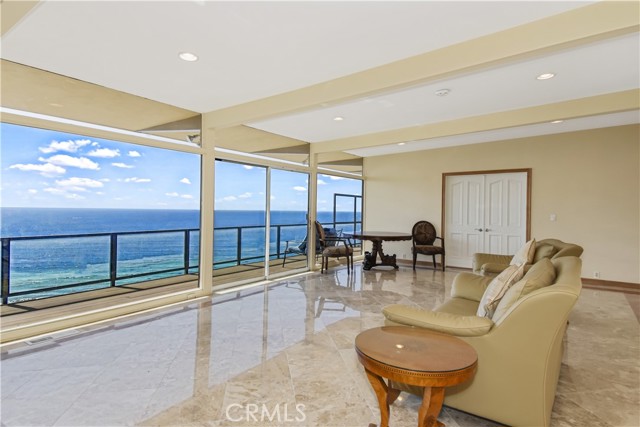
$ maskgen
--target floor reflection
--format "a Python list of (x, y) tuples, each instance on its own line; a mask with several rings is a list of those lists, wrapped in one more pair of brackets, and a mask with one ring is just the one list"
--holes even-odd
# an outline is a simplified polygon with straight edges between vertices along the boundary
[[(2, 425), (93, 426), (141, 425), (146, 426), (296, 426), (361, 426), (378, 422), (377, 402), (353, 351), (353, 340), (360, 331), (383, 324), (382, 307), (393, 303), (415, 304), (428, 308), (441, 304), (448, 294), (456, 271), (413, 270), (409, 269), (362, 271), (358, 265), (353, 275), (340, 268), (324, 274), (314, 273), (262, 286), (216, 295), (212, 299), (59, 334), (36, 344), (5, 347), (2, 354)], [(638, 322), (624, 294), (585, 289), (571, 318), (566, 343), (566, 351), (552, 425), (567, 426), (589, 419), (589, 425), (633, 425), (639, 418), (640, 396), (638, 350)], [(420, 400), (406, 395), (392, 407), (392, 425), (414, 425)], [(492, 426), (496, 424), (445, 407), (441, 419), (451, 426)], [(611, 316), (592, 316), (597, 310), (605, 310)], [(605, 403), (615, 398), (616, 406)]]

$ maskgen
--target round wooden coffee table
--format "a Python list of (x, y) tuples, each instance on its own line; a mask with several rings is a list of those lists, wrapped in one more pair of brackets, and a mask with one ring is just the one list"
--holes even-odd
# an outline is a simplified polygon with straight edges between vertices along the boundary
[(445, 388), (462, 383), (472, 378), (477, 369), (477, 354), (473, 347), (456, 337), (437, 333), (425, 329), (402, 326), (389, 326), (370, 329), (359, 334), (355, 340), (355, 346), (358, 357), (377, 396), (381, 414), (381, 427), (388, 427), (389, 419), (389, 407), (397, 398), (400, 392), (384, 382), (384, 377), (389, 380), (416, 386), (424, 387), (423, 400), (419, 410), (418, 419), (418, 427), (444, 426), (437, 419), (443, 403)]

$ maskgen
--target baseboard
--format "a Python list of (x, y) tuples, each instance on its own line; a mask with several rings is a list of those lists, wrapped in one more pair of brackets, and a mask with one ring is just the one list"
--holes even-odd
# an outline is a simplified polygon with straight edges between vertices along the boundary
[(585, 278), (581, 278), (584, 289), (591, 289), (634, 294), (640, 294), (640, 284), (636, 283), (626, 282), (610, 281), (599, 279)]

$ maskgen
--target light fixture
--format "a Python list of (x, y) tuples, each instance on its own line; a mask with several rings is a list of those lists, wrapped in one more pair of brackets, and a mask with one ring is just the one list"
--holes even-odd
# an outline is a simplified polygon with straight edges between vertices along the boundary
[(394, 346), (398, 349), (403, 349), (404, 347), (404, 345), (402, 344), (397, 344)]
[(343, 121), (344, 119), (344, 118), (340, 116), (337, 116), (332, 119), (335, 121)]
[(193, 53), (189, 52), (182, 52), (178, 55), (180, 59), (181, 59), (188, 62), (193, 62), (198, 60), (199, 59), (197, 55)]
[(561, 123), (565, 120), (553, 120), (555, 121), (551, 121), (550, 123), (555, 124)]
[(401, 142), (396, 145), (402, 146), (406, 144), (406, 142)]
[(445, 89), (440, 89), (436, 91), (435, 92), (436, 95), (442, 97), (447, 95), (452, 91), (449, 89), (443, 88)]
[(555, 73), (544, 73), (539, 75), (535, 78), (538, 80), (547, 80), (552, 78), (555, 77)]
[(201, 141), (201, 137), (200, 134), (195, 134), (191, 135), (187, 135), (186, 140), (187, 138), (187, 142), (198, 145), (200, 145)]

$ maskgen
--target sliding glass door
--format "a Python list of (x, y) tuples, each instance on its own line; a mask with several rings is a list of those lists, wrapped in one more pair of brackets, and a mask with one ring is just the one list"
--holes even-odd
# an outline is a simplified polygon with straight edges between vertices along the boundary
[(266, 207), (266, 194), (267, 168), (252, 165), (216, 160), (215, 171), (214, 244), (214, 286), (235, 282), (260, 280), (265, 277)]
[(270, 212), (270, 228), (269, 245), (271, 261), (269, 267), (268, 276), (275, 276), (289, 274), (294, 270), (307, 269), (308, 201), (308, 185), (309, 175), (305, 173), (274, 169), (270, 169), (270, 196), (269, 200)]
[(306, 239), (308, 228), (308, 174), (260, 166), (217, 160), (215, 174), (214, 255), (214, 286), (218, 287), (245, 282), (249, 282), (280, 275), (289, 274), (293, 271), (307, 269), (307, 256)]

